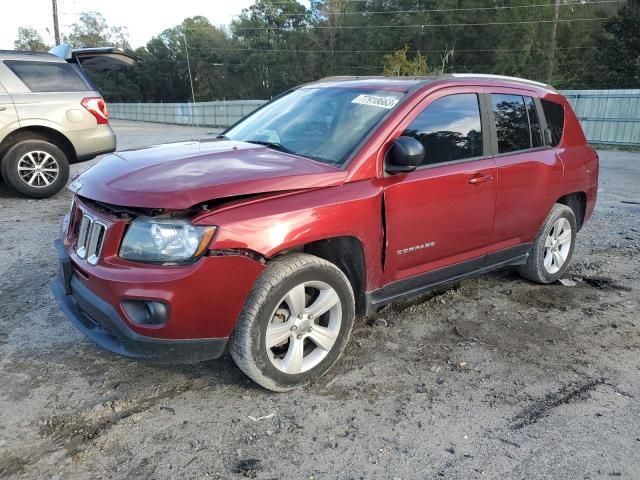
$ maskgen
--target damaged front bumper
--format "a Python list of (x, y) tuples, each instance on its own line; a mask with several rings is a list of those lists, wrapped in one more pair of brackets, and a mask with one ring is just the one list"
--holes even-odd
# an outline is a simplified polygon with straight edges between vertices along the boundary
[[(106, 350), (128, 357), (160, 360), (164, 362), (192, 363), (219, 357), (223, 353), (247, 294), (263, 267), (260, 263), (244, 257), (206, 257), (200, 260), (203, 264), (173, 276), (173, 283), (164, 276), (155, 280), (149, 268), (103, 269), (105, 268), (80, 269), (59, 239), (55, 244), (59, 259), (60, 267), (52, 286), (53, 293), (61, 309), (73, 324), (88, 337)], [(133, 323), (122, 307), (122, 300), (146, 298), (154, 300), (160, 298), (167, 303), (170, 312), (167, 324), (157, 327), (146, 327)], [(243, 283), (233, 285), (232, 278), (236, 278)], [(216, 309), (217, 301), (226, 308)]]

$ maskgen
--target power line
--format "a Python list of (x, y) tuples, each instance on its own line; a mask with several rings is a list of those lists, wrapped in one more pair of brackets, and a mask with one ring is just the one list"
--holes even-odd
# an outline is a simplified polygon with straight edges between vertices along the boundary
[[(303, 49), (291, 48), (257, 49), (248, 47), (244, 48), (212, 47), (196, 47), (190, 46), (190, 50), (209, 51), (242, 52), (246, 51), (260, 53), (274, 52), (279, 53), (285, 52), (292, 53), (329, 53), (333, 54), (338, 53), (364, 54), (373, 53), (395, 53), (397, 50), (336, 50), (330, 51), (326, 49)], [(549, 49), (545, 47), (536, 47), (532, 48), (496, 49), (455, 49), (455, 53), (492, 52), (500, 53), (505, 52), (548, 51)], [(576, 46), (572, 47), (556, 47), (556, 50), (571, 50), (598, 49), (594, 46)], [(413, 50), (407, 50), (407, 53), (443, 53), (443, 49), (429, 50), (421, 50), (415, 49)]]
[[(342, 0), (343, 3), (364, 3), (369, 2), (372, 0)], [(291, 3), (286, 1), (270, 1), (269, 3), (272, 5), (291, 5)], [(316, 6), (319, 2), (311, 0), (310, 4), (313, 9), (315, 4)], [(583, 2), (587, 4), (594, 3), (598, 3), (595, 1), (593, 2)]]
[[(316, 68), (321, 65), (315, 64), (305, 64), (294, 62), (266, 63), (226, 63), (195, 61), (193, 65), (208, 65), (218, 67), (240, 67), (244, 68), (257, 67), (311, 67)], [(509, 63), (488, 63), (460, 64), (451, 64), (446, 66), (446, 68), (471, 68), (490, 67), (494, 68), (501, 67), (506, 67), (526, 69), (528, 71), (547, 68), (542, 65), (536, 66), (526, 65), (520, 66)], [(356, 70), (361, 69), (366, 70), (383, 68), (382, 64), (377, 65), (337, 65), (333, 68), (340, 69), (352, 69)], [(154, 60), (153, 63), (187, 64), (187, 60)], [(565, 66), (588, 66), (592, 63), (580, 62), (568, 62), (563, 64)]]
[[(351, 15), (376, 14), (415, 13), (461, 12), (462, 11), (496, 11), (520, 9), (545, 8), (550, 8), (553, 6), (545, 2), (545, 4), (519, 5), (512, 5), (481, 7), (463, 7), (445, 8), (423, 9), (399, 10), (375, 11), (339, 12), (322, 12), (323, 15), (340, 15), (344, 16)], [(576, 7), (606, 4), (624, 3), (626, 0), (596, 0), (591, 2), (583, 1), (574, 1), (565, 3), (560, 6), (564, 7), (578, 6)], [(89, 12), (71, 12), (61, 11), (60, 14), (75, 16), (80, 16)], [(286, 12), (284, 16), (307, 16), (309, 12), (301, 13), (290, 13)], [(288, 2), (270, 2), (270, 5), (292, 5)], [(355, 3), (359, 1), (365, 2), (370, 0), (342, 0), (351, 3)], [(243, 12), (231, 16), (233, 17), (240, 17), (247, 9), (243, 9)], [(314, 11), (313, 1), (310, 11)]]
[[(432, 24), (379, 25), (362, 25), (340, 26), (334, 26), (318, 25), (308, 29), (330, 29), (334, 30), (351, 29), (373, 29), (415, 28), (417, 27), (422, 29), (427, 28), (458, 27), (481, 26), (498, 26), (562, 22), (566, 23), (586, 21), (600, 21), (605, 20), (609, 17), (594, 17), (587, 18), (548, 20), (533, 20), (505, 22), (462, 23)], [(293, 31), (288, 27), (273, 27), (261, 26), (259, 27), (233, 27), (234, 31), (251, 31), (260, 30), (283, 31)]]
[[(365, 15), (419, 13), (459, 12), (478, 11), (493, 11), (498, 12), (504, 10), (542, 8), (550, 9), (553, 6), (549, 4), (534, 4), (532, 5), (498, 6), (484, 7), (470, 7), (450, 8), (428, 9), (397, 10), (377, 11), (369, 11), (365, 10), (353, 12), (322, 12), (321, 15), (332, 16)], [(626, 0), (600, 0), (591, 2), (569, 2), (562, 5), (562, 7), (583, 6), (606, 4), (622, 3)], [(309, 13), (287, 13), (282, 14), (287, 17), (300, 16), (307, 16)], [(243, 16), (243, 12), (232, 17), (238, 17)], [(271, 2), (271, 4), (280, 4), (280, 2)]]
[[(354, 12), (322, 12), (323, 15), (343, 16), (354, 15), (372, 15), (395, 14), (429, 13), (450, 12), (488, 11), (497, 12), (505, 10), (522, 9), (543, 8), (547, 9), (553, 6), (549, 4), (534, 4), (528, 5), (477, 7), (444, 8), (436, 9), (386, 10), (388, 11), (369, 11), (365, 10)], [(569, 7), (574, 6), (578, 7), (605, 4), (610, 4), (623, 3), (627, 0), (597, 0), (590, 2), (578, 1), (561, 4), (561, 7)], [(82, 16), (88, 12), (72, 12), (60, 11), (59, 15)], [(283, 15), (287, 17), (298, 16), (308, 16), (309, 12), (303, 13), (286, 13)], [(271, 2), (272, 5), (283, 4), (289, 4), (286, 2)], [(244, 12), (230, 16), (234, 17), (238, 17), (242, 16)]]

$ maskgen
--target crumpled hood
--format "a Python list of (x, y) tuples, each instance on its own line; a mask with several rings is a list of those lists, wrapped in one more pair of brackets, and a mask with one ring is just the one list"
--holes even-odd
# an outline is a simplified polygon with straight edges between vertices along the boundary
[(197, 204), (216, 199), (243, 195), (332, 186), (344, 183), (347, 172), (339, 168), (294, 155), (279, 152), (260, 145), (233, 141), (206, 141), (202, 142), (185, 142), (153, 146), (140, 149), (120, 152), (108, 156), (80, 175), (70, 186), (80, 195), (96, 201), (122, 206), (144, 208), (185, 209)]

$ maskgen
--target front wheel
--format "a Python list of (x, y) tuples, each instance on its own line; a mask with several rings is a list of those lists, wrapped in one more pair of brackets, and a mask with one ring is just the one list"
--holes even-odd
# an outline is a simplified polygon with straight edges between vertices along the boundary
[(519, 272), (523, 277), (536, 283), (547, 284), (557, 281), (567, 269), (573, 253), (577, 229), (577, 223), (573, 210), (564, 204), (555, 204), (551, 210), (532, 246), (530, 254), (526, 264), (519, 267)]
[(353, 325), (355, 304), (352, 290), (348, 280), (341, 270), (331, 263), (317, 257), (305, 254), (291, 254), (273, 261), (258, 279), (246, 302), (230, 341), (230, 352), (237, 366), (253, 380), (265, 388), (275, 391), (287, 391), (311, 383), (326, 373), (337, 360), (345, 348)]

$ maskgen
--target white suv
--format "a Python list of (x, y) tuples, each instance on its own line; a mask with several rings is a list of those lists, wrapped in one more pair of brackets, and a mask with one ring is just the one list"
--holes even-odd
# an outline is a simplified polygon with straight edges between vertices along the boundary
[(61, 190), (67, 182), (70, 164), (90, 160), (101, 154), (114, 151), (116, 147), (116, 138), (108, 123), (108, 112), (105, 102), (83, 71), (80, 65), (89, 65), (102, 70), (119, 68), (136, 63), (137, 57), (115, 47), (73, 50), (67, 45), (60, 45), (48, 53), (12, 51), (0, 51), (0, 169), (1, 177), (9, 187), (19, 193), (34, 198), (42, 198), (50, 196)]

